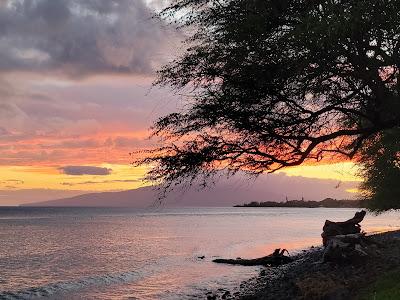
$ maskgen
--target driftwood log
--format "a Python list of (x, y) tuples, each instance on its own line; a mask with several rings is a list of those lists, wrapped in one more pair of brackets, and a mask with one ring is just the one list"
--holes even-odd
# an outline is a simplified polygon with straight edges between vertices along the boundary
[(328, 241), (334, 236), (351, 234), (356, 234), (361, 232), (361, 226), (360, 224), (363, 220), (366, 214), (366, 211), (361, 211), (356, 213), (354, 217), (346, 221), (342, 222), (334, 222), (327, 220), (326, 221), (323, 227), (323, 233), (321, 234), (323, 241), (323, 246), (327, 246)]
[(253, 259), (244, 259), (240, 258), (234, 259), (216, 259), (212, 261), (216, 263), (221, 263), (234, 265), (253, 266), (261, 265), (266, 266), (277, 266), (289, 263), (293, 261), (294, 260), (290, 257), (285, 255), (285, 251), (287, 253), (289, 252), (285, 249), (276, 249), (273, 253), (267, 256), (259, 258)]
[(354, 217), (344, 222), (334, 222), (327, 220), (323, 228), (322, 238), (325, 248), (323, 256), (323, 262), (346, 263), (361, 263), (370, 256), (376, 254), (376, 244), (366, 237), (365, 233), (361, 233), (361, 227), (359, 223), (362, 222), (366, 214), (365, 210), (356, 213)]

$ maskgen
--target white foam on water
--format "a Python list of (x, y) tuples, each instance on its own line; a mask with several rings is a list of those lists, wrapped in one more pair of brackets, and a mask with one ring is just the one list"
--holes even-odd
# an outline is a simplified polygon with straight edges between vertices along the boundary
[(139, 279), (142, 277), (139, 272), (132, 271), (128, 272), (116, 274), (108, 274), (101, 276), (96, 276), (83, 278), (75, 281), (71, 281), (52, 283), (42, 286), (38, 287), (34, 287), (23, 290), (12, 292), (0, 292), (0, 299), (8, 300), (21, 299), (34, 299), (38, 298), (49, 297), (56, 294), (69, 292), (87, 288), (95, 286), (103, 286), (117, 284), (121, 284), (131, 282)]

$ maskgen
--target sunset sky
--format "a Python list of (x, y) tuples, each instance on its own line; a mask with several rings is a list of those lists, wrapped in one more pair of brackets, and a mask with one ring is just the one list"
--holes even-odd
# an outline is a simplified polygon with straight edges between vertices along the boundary
[[(181, 108), (184, 100), (169, 91), (151, 87), (156, 69), (179, 53), (182, 48), (180, 35), (161, 22), (151, 19), (151, 13), (164, 1), (124, 0), (112, 1), (66, 0), (7, 0), (0, 3), (0, 205), (9, 205), (32, 201), (45, 200), (83, 193), (89, 191), (100, 191), (133, 189), (143, 185), (142, 178), (146, 168), (135, 168), (131, 166), (130, 152), (154, 145), (156, 141), (148, 140), (149, 128), (158, 117)], [(289, 175), (344, 181), (360, 180), (354, 176), (356, 169), (349, 161), (332, 165), (298, 167), (284, 171)]]

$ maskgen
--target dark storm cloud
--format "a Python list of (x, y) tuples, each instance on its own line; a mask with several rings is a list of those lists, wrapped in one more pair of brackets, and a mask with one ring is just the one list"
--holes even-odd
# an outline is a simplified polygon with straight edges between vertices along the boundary
[(112, 169), (100, 167), (90, 166), (65, 166), (58, 169), (65, 173), (63, 174), (70, 175), (110, 175), (112, 171)]
[(152, 11), (142, 0), (8, 0), (0, 4), (0, 72), (19, 71), (47, 71), (64, 73), (74, 76), (83, 76), (95, 73), (112, 73), (149, 74), (160, 61), (164, 48), (168, 42), (169, 36), (166, 29), (161, 22), (151, 19)]

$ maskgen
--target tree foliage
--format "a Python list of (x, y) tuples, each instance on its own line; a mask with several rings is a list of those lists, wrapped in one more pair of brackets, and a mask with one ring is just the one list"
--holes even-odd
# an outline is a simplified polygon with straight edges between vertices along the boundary
[(186, 52), (158, 71), (157, 85), (173, 87), (176, 92), (187, 95), (187, 106), (182, 110), (159, 119), (154, 125), (154, 134), (162, 139), (163, 147), (149, 150), (139, 162), (152, 165), (148, 179), (164, 182), (169, 186), (201, 176), (208, 176), (218, 169), (224, 168), (232, 172), (243, 170), (256, 174), (275, 171), (279, 169), (338, 155), (351, 158), (358, 153), (365, 141), (385, 129), (400, 125), (399, 77), (400, 55), (400, 1), (390, 0), (176, 0), (160, 13), (160, 17), (175, 23), (189, 36), (185, 42)]
[(362, 198), (368, 200), (366, 203), (370, 209), (378, 212), (391, 209), (400, 209), (400, 128), (396, 128), (385, 131), (378, 134), (365, 145), (361, 151), (359, 162), (361, 167), (360, 174), (364, 179), (361, 186)]

